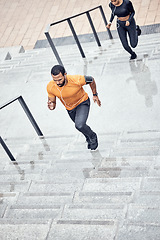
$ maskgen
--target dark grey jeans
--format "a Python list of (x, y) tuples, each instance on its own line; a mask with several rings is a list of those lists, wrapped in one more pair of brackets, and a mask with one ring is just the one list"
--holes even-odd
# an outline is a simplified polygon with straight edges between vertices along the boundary
[(80, 104), (75, 108), (71, 110), (67, 110), (70, 117), (75, 124), (75, 128), (83, 134), (86, 138), (91, 138), (96, 135), (95, 134), (91, 129), (86, 123), (86, 122), (88, 118), (90, 107), (90, 100), (88, 97), (88, 99)]
[[(138, 42), (138, 36), (136, 28), (136, 24), (134, 19), (133, 17), (132, 21), (131, 21), (129, 26), (125, 26), (126, 22), (127, 21), (121, 21), (117, 19), (117, 29), (119, 37), (124, 48), (124, 49), (132, 55), (133, 53), (132, 49), (130, 48), (135, 48), (137, 46)], [(128, 33), (129, 38), (131, 47), (130, 47), (128, 43), (127, 34)]]

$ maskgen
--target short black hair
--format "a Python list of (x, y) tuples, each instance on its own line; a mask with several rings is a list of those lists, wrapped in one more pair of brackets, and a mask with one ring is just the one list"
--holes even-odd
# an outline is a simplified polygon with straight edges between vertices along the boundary
[(51, 72), (52, 75), (59, 75), (57, 74), (62, 73), (63, 77), (66, 72), (64, 67), (60, 65), (56, 65), (52, 67)]

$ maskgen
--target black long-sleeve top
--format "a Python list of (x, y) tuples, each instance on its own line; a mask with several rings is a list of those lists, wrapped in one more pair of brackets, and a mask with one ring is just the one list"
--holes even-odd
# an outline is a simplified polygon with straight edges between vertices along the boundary
[(130, 23), (133, 18), (135, 13), (135, 11), (133, 7), (132, 2), (128, 0), (123, 0), (123, 3), (119, 6), (115, 6), (110, 2), (109, 6), (111, 9), (112, 13), (110, 18), (110, 22), (112, 22), (115, 16), (120, 17), (125, 17), (129, 15), (130, 15), (129, 19), (128, 20)]

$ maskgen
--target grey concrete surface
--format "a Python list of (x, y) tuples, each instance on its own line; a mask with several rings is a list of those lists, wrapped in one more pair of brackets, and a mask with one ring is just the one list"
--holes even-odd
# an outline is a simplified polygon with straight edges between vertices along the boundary
[[(81, 74), (92, 75), (96, 80), (99, 96), (102, 102), (101, 109), (92, 102), (88, 123), (98, 133), (99, 147), (94, 153), (88, 150), (83, 136), (74, 128), (74, 124), (69, 118), (66, 111), (60, 102), (57, 102), (57, 108), (53, 111), (47, 110), (47, 98), (46, 85), (51, 80), (50, 69), (57, 62), (50, 49), (36, 49), (15, 55), (11, 60), (1, 61), (0, 66), (0, 105), (17, 96), (22, 95), (44, 135), (44, 138), (39, 138), (24, 112), (19, 103), (15, 102), (0, 111), (0, 131), (3, 138), (16, 159), (15, 163), (11, 162), (2, 148), (0, 150), (0, 239), (7, 240), (23, 239), (62, 240), (88, 240), (92, 239), (105, 240), (133, 240), (137, 239), (160, 240), (160, 222), (159, 218), (160, 206), (160, 120), (159, 100), (160, 48), (160, 35), (158, 34), (142, 35), (139, 39), (139, 45), (136, 49), (138, 59), (130, 63), (128, 54), (123, 50), (118, 39), (102, 41), (102, 47), (98, 48), (95, 42), (85, 43), (83, 45), (87, 58), (82, 60), (76, 45), (58, 46), (58, 50), (69, 74)], [(92, 95), (88, 85), (85, 88), (92, 100)]]

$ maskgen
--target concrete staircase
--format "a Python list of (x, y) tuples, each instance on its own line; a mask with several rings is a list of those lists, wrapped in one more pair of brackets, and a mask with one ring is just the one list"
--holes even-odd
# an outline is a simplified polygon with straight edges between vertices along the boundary
[[(109, 63), (107, 64), (128, 62), (129, 55), (125, 52), (121, 46), (119, 39), (115, 39), (111, 40), (101, 41), (102, 46), (97, 48), (96, 42), (84, 43), (82, 45), (84, 51), (87, 59), (82, 59), (79, 52), (78, 48), (76, 44), (72, 45), (58, 46), (57, 48), (60, 56), (65, 66), (70, 65), (79, 65), (80, 62), (82, 66), (82, 63), (86, 64), (91, 65), (99, 63)], [(31, 70), (29, 69), (40, 70), (45, 70), (52, 66), (53, 64), (57, 64), (57, 61), (51, 49), (49, 48), (36, 49), (32, 50), (28, 50), (24, 52), (22, 51), (23, 47), (19, 47), (22, 49), (18, 51), (21, 53), (17, 55), (17, 51), (10, 50), (6, 49), (6, 53), (13, 56), (8, 60), (1, 60), (0, 65), (0, 72), (6, 72), (12, 70), (18, 71), (26, 69)], [(139, 40), (139, 44), (136, 50), (137, 55), (138, 53), (138, 59), (145, 57), (149, 57), (149, 60), (159, 59), (160, 49), (160, 32), (155, 34), (145, 35), (140, 36)]]
[[(47, 98), (46, 85), (50, 80), (50, 68), (57, 63), (50, 49), (38, 49), (24, 52), (14, 56), (9, 60), (1, 61), (0, 66), (0, 87), (1, 91), (0, 100), (2, 104), (18, 95), (22, 95), (44, 134), (44, 138), (38, 138), (20, 106), (16, 102), (1, 111), (0, 119), (1, 125), (0, 129), (1, 135), (16, 158), (17, 162), (11, 162), (1, 147), (0, 152), (0, 239), (5, 240), (25, 239), (50, 240), (135, 240), (160, 240), (160, 234), (160, 144), (159, 97), (158, 92), (159, 88), (160, 58), (160, 34), (142, 35), (139, 40), (139, 45), (136, 50), (138, 57), (137, 61), (128, 62), (129, 56), (123, 50), (118, 40), (102, 42), (102, 48), (98, 48), (95, 43), (85, 43), (84, 48), (87, 58), (86, 60), (81, 59), (75, 45), (58, 47), (62, 59), (69, 74), (86, 74), (94, 76), (102, 103), (101, 109), (92, 104), (88, 123), (99, 135), (99, 149), (93, 153), (87, 150), (85, 140), (75, 129), (62, 105), (58, 103), (57, 109), (53, 112), (47, 110), (46, 105)], [(92, 96), (87, 85), (85, 90)]]

